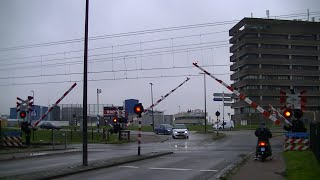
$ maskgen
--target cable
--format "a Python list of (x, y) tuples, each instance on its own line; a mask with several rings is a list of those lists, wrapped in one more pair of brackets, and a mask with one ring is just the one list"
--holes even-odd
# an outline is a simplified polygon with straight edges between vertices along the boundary
[[(106, 39), (111, 38), (128, 36), (145, 34), (163, 32), (169, 31), (173, 31), (187, 29), (201, 28), (202, 27), (215, 26), (231, 24), (232, 24), (239, 21), (238, 20), (235, 20), (231, 21), (226, 21), (210, 23), (197, 24), (193, 25), (179, 26), (175, 27), (163, 28), (147, 30), (138, 31), (123, 33), (108, 35), (97, 36), (89, 38), (90, 41), (95, 40)], [(66, 44), (73, 43), (82, 42), (83, 38), (79, 39), (75, 39), (67, 40), (52, 42), (43, 43), (27, 45), (17, 46), (14, 47), (0, 48), (0, 52), (17, 50), (30, 48), (41, 47), (56, 45)]]
[[(104, 46), (95, 48), (87, 49), (90, 51), (94, 50), (111, 48), (127, 46), (142, 44), (144, 44), (154, 42), (164, 41), (174, 39), (188, 38), (193, 37), (210, 35), (219, 33), (228, 32), (230, 31), (216, 31), (218, 32), (205, 33), (190, 35), (174, 37), (168, 38), (158, 39), (146, 41), (130, 43), (116, 45), (110, 46)], [(13, 58), (8, 58), (0, 60), (0, 62), (3, 61), (9, 61), (21, 59), (25, 59), (41, 57), (55, 55), (63, 54), (67, 54), (77, 52), (83, 52), (83, 49), (79, 50), (76, 50), (63, 52), (59, 52), (55, 53), (47, 54), (33, 56), (29, 56)]]
[[(113, 55), (127, 53), (136, 52), (140, 52), (140, 50), (133, 50), (129, 51), (122, 51), (114, 53), (106, 53), (91, 55), (87, 57), (92, 57), (108, 55)], [(229, 40), (223, 40), (221, 41), (214, 41), (210, 42), (202, 43), (186, 44), (182, 45), (173, 46), (175, 48), (187, 46), (192, 46), (206, 44), (210, 44), (222, 42), (226, 42)], [(50, 59), (49, 58), (50, 62), (55, 61), (59, 61), (69, 59), (83, 58), (82, 54), (81, 56), (77, 56), (73, 57), (63, 58)], [(155, 48), (145, 49), (142, 51), (150, 51), (160, 49), (165, 49), (172, 48), (172, 46), (169, 46), (165, 47), (159, 47)], [(18, 63), (13, 63), (1, 64), (1, 66), (21, 65), (21, 63), (17, 62)], [(25, 62), (26, 63), (34, 64), (32, 63), (38, 63), (42, 62), (42, 60), (36, 60), (38, 61), (33, 61)]]
[[(147, 79), (164, 78), (172, 78), (179, 77), (196, 76), (201, 76), (202, 78), (202, 75), (196, 74), (187, 74), (183, 75), (168, 75), (162, 76), (164, 75), (158, 76), (144, 76), (140, 77), (118, 78), (111, 78), (97, 79), (93, 79), (89, 80), (88, 78), (88, 81), (92, 82), (101, 81), (118, 80), (126, 80), (143, 79)], [(7, 86), (24, 85), (32, 85), (49, 84), (54, 84), (72, 82), (84, 82), (81, 80), (75, 80), (71, 81), (72, 80), (68, 81), (58, 81), (44, 82), (40, 82), (22, 83), (2, 84), (0, 84), (0, 86)], [(216, 75), (229, 75), (232, 73), (221, 73), (219, 74), (213, 74)]]
[[(92, 41), (97, 40), (110, 38), (121, 37), (137, 35), (153, 33), (164, 32), (169, 31), (173, 31), (186, 29), (203, 28), (201, 27), (215, 26), (231, 24), (238, 22), (240, 21), (238, 20), (230, 20), (228, 21), (224, 21), (209, 23), (203, 23), (199, 24), (187, 25), (171, 27), (162, 28), (146, 30), (137, 31), (121, 33), (109, 35), (107, 35), (95, 36), (88, 39)], [(78, 38), (76, 39), (65, 40), (59, 41), (42, 43), (25, 45), (4, 48), (0, 48), (0, 52), (6, 51), (10, 51), (24, 49), (31, 48), (48, 46), (65, 44), (81, 42), (85, 39), (81, 38)], [(295, 17), (303, 15), (307, 15), (307, 13), (301, 13), (297, 14), (293, 14), (274, 16), (275, 17)], [(309, 15), (316, 15), (320, 13), (319, 11), (314, 11), (316, 12), (309, 12)]]
[[(216, 48), (228, 47), (231, 44), (219, 44), (217, 45), (203, 46), (201, 47), (189, 48), (174, 50), (173, 52), (170, 50), (160, 51), (148, 53), (129, 55), (120, 56), (114, 57), (103, 58), (97, 59), (91, 59), (87, 62), (89, 63), (106, 62), (116, 61), (115, 60), (119, 61), (123, 59), (124, 58), (128, 59), (132, 59), (138, 57), (146, 57), (155, 56), (173, 53), (178, 53), (202, 50)], [(1, 68), (0, 69), (0, 70), (5, 71), (11, 70), (14, 69), (30, 69), (37, 68), (50, 67), (61, 66), (70, 65), (74, 65), (78, 64), (79, 65), (83, 64), (83, 59), (75, 61), (60, 63), (56, 63), (37, 65), (33, 65), (17, 67)], [(82, 56), (80, 57), (72, 57), (72, 59), (81, 58), (82, 58)], [(62, 58), (58, 60), (64, 60), (69, 58)]]
[[(183, 69), (192, 68), (195, 66), (177, 66), (173, 67), (164, 67), (152, 68), (134, 69), (130, 69), (112, 70), (94, 71), (89, 71), (88, 74), (95, 74), (106, 73), (123, 72), (142, 71), (162, 70), (179, 69)], [(5, 77), (0, 77), (0, 79), (15, 79), (34, 78), (43, 77), (58, 76), (62, 76), (77, 75), (81, 75), (84, 73), (82, 72), (75, 72), (73, 73), (62, 73), (54, 74), (36, 75), (23, 76)], [(222, 66), (230, 66), (230, 64), (223, 64), (219, 65), (205, 65), (201, 67), (208, 67), (217, 66), (221, 67)]]

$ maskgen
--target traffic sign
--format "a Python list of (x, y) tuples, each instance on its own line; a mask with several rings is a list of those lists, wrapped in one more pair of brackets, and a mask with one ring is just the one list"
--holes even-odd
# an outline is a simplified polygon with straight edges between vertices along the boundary
[(213, 101), (224, 101), (222, 100), (226, 101), (230, 101), (228, 102), (232, 101), (232, 98), (225, 98), (219, 97), (215, 97), (214, 96)]
[(213, 96), (222, 97), (232, 97), (233, 94), (231, 93), (214, 93)]

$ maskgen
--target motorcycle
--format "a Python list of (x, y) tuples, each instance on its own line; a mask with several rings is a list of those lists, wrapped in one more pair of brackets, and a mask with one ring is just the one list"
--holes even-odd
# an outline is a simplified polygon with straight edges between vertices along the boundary
[(271, 155), (270, 146), (268, 146), (268, 142), (266, 141), (258, 141), (257, 150), (257, 156), (258, 154), (257, 158), (263, 162), (264, 162), (266, 158), (270, 157), (271, 161), (272, 160)]

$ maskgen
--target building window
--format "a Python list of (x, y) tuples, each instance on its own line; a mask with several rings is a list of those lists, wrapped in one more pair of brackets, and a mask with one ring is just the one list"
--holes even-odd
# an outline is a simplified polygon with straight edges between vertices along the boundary
[(245, 54), (240, 57), (239, 56), (239, 60), (248, 59), (253, 59), (258, 58), (258, 54), (248, 53), (246, 54)]
[(292, 55), (292, 59), (297, 60), (316, 60), (319, 58), (316, 56), (306, 56), (296, 55)]
[(259, 86), (257, 85), (247, 85), (249, 86), (245, 86), (244, 85), (243, 90), (255, 89), (259, 89)]
[(316, 51), (317, 50), (317, 46), (307, 46), (297, 45), (293, 45), (292, 44), (291, 49), (302, 50), (315, 50)]
[(291, 35), (291, 39), (294, 40), (316, 40), (316, 35)]
[(273, 34), (263, 34), (263, 32), (260, 36), (261, 38), (270, 39), (288, 39), (288, 36), (287, 35)]
[(290, 89), (289, 88), (291, 87), (287, 86), (276, 86), (266, 85), (262, 85), (262, 89), (273, 90)]
[(259, 79), (259, 75), (247, 75), (243, 77), (242, 80), (249, 79)]
[(319, 91), (319, 86), (295, 86), (292, 88), (300, 90), (315, 91)]
[(261, 48), (272, 49), (288, 49), (288, 45), (276, 44), (261, 44)]
[(290, 76), (282, 75), (262, 75), (262, 79), (269, 80), (286, 80), (290, 79)]
[(312, 70), (317, 71), (318, 70), (318, 66), (304, 66), (292, 65), (292, 69), (297, 70)]
[(288, 65), (274, 65), (262, 64), (261, 67), (263, 69), (288, 69), (291, 67)]
[(273, 54), (261, 54), (261, 58), (268, 59), (289, 59), (289, 55), (285, 55)]
[(268, 101), (278, 101), (279, 99), (279, 97), (275, 96), (263, 96), (262, 99)]

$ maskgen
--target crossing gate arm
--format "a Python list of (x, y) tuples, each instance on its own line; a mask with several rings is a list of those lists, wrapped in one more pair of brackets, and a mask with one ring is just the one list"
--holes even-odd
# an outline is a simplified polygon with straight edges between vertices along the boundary
[(232, 87), (221, 80), (217, 78), (207, 71), (201, 67), (199, 66), (197, 62), (194, 62), (193, 65), (218, 82), (224, 86), (236, 95), (242, 100), (249, 104), (250, 106), (254, 108), (261, 113), (264, 117), (269, 119), (273, 121), (274, 123), (278, 125), (280, 124), (280, 120), (278, 119), (272, 114), (265, 110), (259, 105), (247, 97), (246, 96), (245, 94), (241, 93), (240, 92), (236, 90)]
[[(145, 111), (141, 114), (141, 118), (143, 116), (150, 110), (156, 106), (162, 101), (165, 99), (177, 89), (187, 82), (188, 80), (189, 82), (190, 78), (188, 76), (187, 79), (176, 87), (177, 88), (172, 89), (172, 90), (157, 101), (155, 101), (157, 102), (153, 104), (144, 110)], [(139, 120), (138, 119), (136, 116), (134, 119), (126, 124), (127, 127), (132, 123), (135, 121)]]

